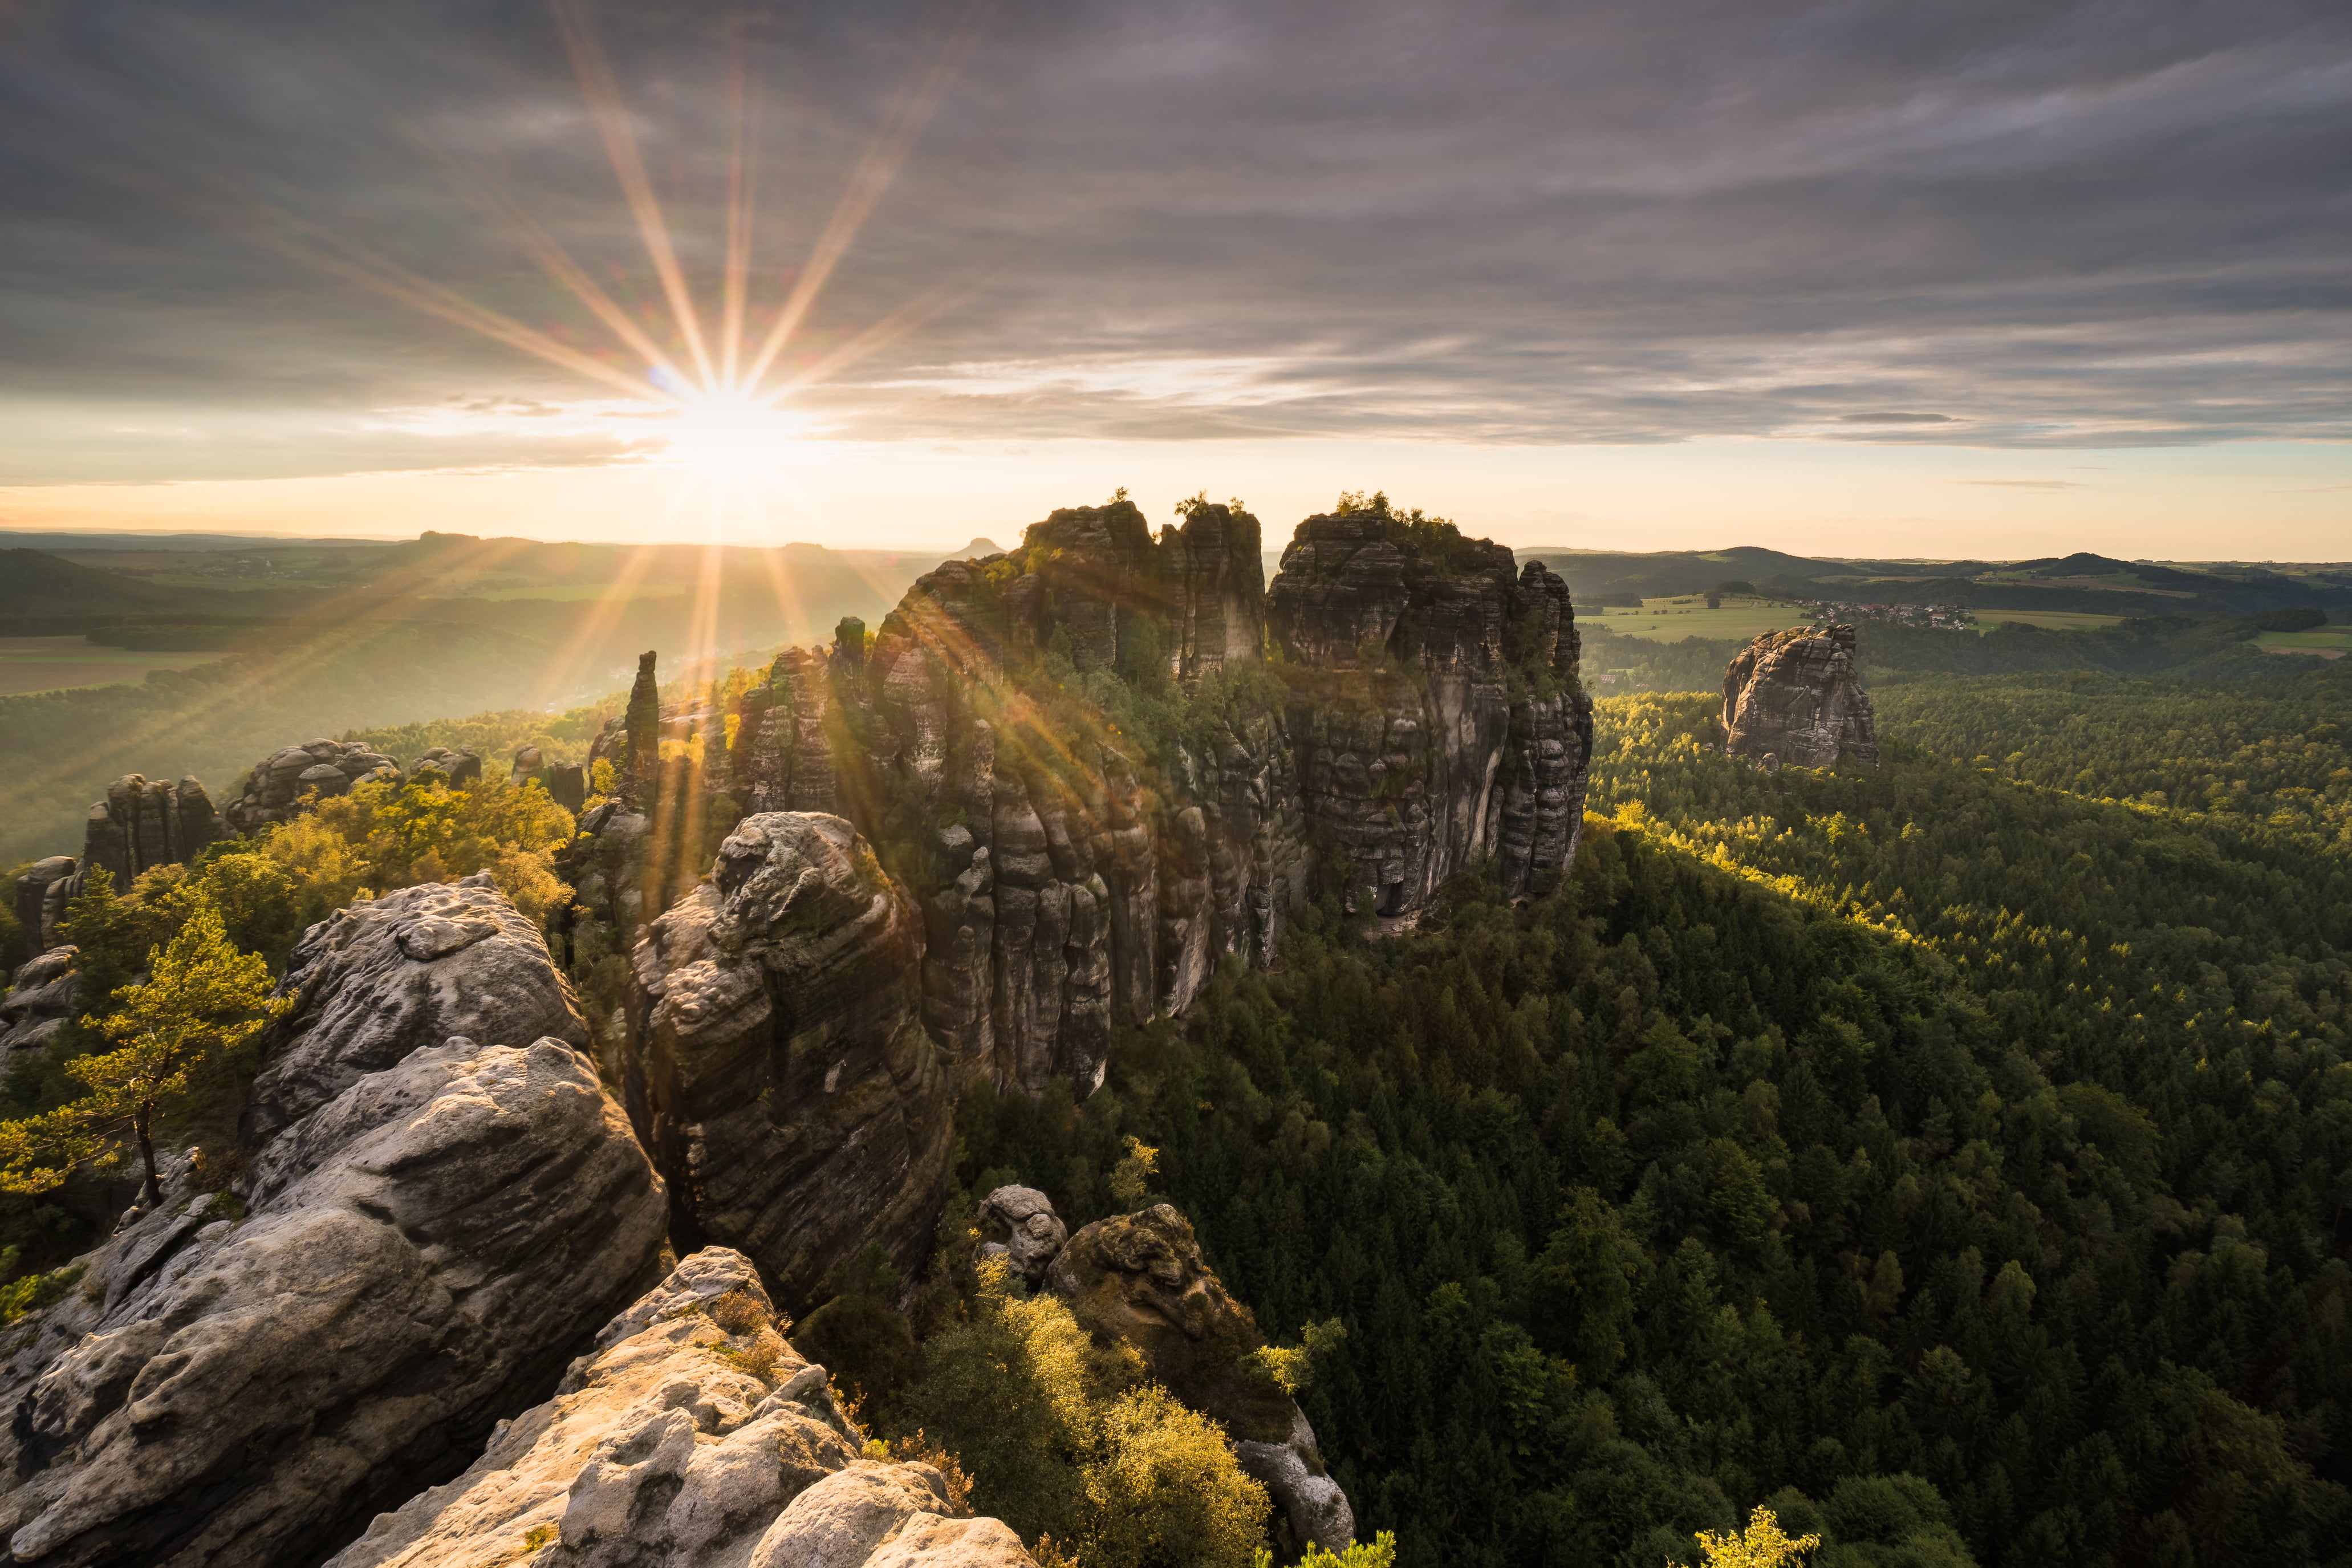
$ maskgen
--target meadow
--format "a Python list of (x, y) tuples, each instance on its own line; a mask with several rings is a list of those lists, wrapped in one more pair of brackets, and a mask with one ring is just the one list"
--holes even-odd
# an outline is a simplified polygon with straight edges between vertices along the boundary
[(218, 652), (157, 653), (99, 647), (78, 636), (0, 637), (0, 696), (139, 682), (151, 671), (184, 669), (221, 658)]

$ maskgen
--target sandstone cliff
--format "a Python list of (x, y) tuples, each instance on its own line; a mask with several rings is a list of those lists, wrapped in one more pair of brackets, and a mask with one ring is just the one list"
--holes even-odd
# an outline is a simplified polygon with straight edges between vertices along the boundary
[(383, 1515), (328, 1568), (493, 1568), (528, 1558), (540, 1568), (1026, 1568), (1034, 1561), (1000, 1521), (959, 1517), (938, 1472), (926, 1465), (869, 1461), (829, 1397), (824, 1373), (789, 1349), (755, 1268), (742, 1255), (714, 1247), (689, 1256), (656, 1289), (606, 1324), (551, 1399), (504, 1422), (466, 1474)]
[(744, 817), (724, 843), (709, 879), (656, 921), (635, 952), (635, 1005), (625, 1082), (629, 1112), (670, 1184), (673, 1237), (683, 1248), (712, 1242), (747, 1251), (793, 1300), (807, 1300), (829, 1271), (871, 1240), (882, 1240), (908, 1276), (918, 1273), (942, 1195), (952, 1145), (952, 1088), (918, 1016), (917, 977), (922, 949), (918, 916), (846, 821), (820, 815), (774, 813)]
[[(304, 946), (369, 948), (385, 960), (293, 974), (312, 1024), (280, 1045), (281, 1060), (309, 1063), (279, 1079), (278, 1118), (263, 1117), (250, 1166), (226, 1192), (191, 1193), (181, 1161), (161, 1202), (82, 1260), (80, 1289), (12, 1330), (0, 1367), (0, 1399), (15, 1415), (0, 1443), (0, 1525), (17, 1561), (54, 1564), (309, 1565), (416, 1485), (462, 1468), (491, 1424), (551, 1383), (572, 1349), (650, 1279), (667, 1210), (660, 1183), (585, 1058), (562, 1038), (535, 1037), (531, 1016), (477, 1014), (477, 1037), (441, 1036), (449, 1013), (431, 998), (470, 996), (475, 970), (513, 969), (531, 961), (509, 922), (485, 917), (486, 889), (422, 889), (393, 909), (363, 909), (310, 934)], [(462, 947), (442, 945), (471, 918), (496, 928)], [(352, 1019), (404, 1019), (398, 1041)], [(562, 991), (542, 947), (535, 956), (548, 990)], [(455, 892), (456, 917), (432, 900)]]
[(1872, 703), (1862, 689), (1854, 666), (1854, 627), (1842, 625), (1821, 629), (1797, 628), (1762, 634), (1734, 657), (1724, 675), (1722, 724), (1727, 752), (1756, 758), (1767, 766), (1834, 767), (1846, 752), (1875, 767), (1879, 760)]
[(918, 582), (872, 637), (852, 622), (830, 650), (786, 650), (730, 712), (655, 705), (651, 668), (641, 668), (631, 721), (662, 736), (702, 737), (703, 773), (664, 760), (633, 729), (599, 739), (599, 755), (628, 764), (621, 805), (596, 818), (577, 861), (583, 915), (628, 932), (693, 890), (727, 812), (823, 812), (853, 822), (919, 913), (921, 1019), (957, 1084), (981, 1077), (1033, 1093), (1059, 1075), (1086, 1093), (1101, 1082), (1112, 1026), (1182, 1011), (1223, 958), (1270, 963), (1293, 903), (1328, 891), (1352, 907), (1411, 916), (1445, 879), (1488, 856), (1514, 892), (1571, 858), (1580, 825), (1591, 721), (1576, 677), (1578, 641), (1566, 584), (1536, 563), (1517, 573), (1509, 551), (1381, 507), (1307, 520), (1265, 590), (1256, 519), (1228, 506), (1197, 502), (1155, 540), (1132, 504), (1058, 510), (1003, 556), (948, 563)]

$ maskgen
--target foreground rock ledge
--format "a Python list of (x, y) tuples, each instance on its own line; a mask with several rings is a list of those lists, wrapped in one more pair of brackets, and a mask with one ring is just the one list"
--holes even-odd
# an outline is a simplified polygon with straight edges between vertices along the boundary
[(377, 1519), (329, 1568), (488, 1568), (528, 1559), (538, 1568), (1034, 1568), (1013, 1531), (995, 1519), (956, 1519), (940, 1474), (929, 1465), (868, 1461), (831, 1402), (823, 1368), (809, 1365), (776, 1335), (772, 1311), (750, 1259), (727, 1248), (708, 1248), (688, 1258), (656, 1289), (605, 1326), (594, 1352), (575, 1362), (556, 1396), (502, 1425), (479, 1459), (462, 1476)]

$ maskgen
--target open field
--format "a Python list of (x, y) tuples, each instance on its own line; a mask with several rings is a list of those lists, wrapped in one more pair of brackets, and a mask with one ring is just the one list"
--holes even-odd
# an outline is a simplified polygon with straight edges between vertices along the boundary
[(2046, 629), (2063, 630), (2084, 630), (2120, 624), (2124, 616), (2086, 613), (1997, 610), (1985, 609), (1975, 611), (1979, 630), (1989, 632), (2002, 622), (2012, 622)]
[(2270, 652), (2314, 655), (2327, 658), (2340, 658), (2352, 651), (2352, 626), (2332, 625), (2301, 632), (2272, 632), (2259, 634), (2255, 639), (2258, 646)]
[(1761, 600), (1727, 601), (1721, 609), (1707, 610), (1703, 600), (1679, 605), (1664, 598), (1646, 600), (1641, 611), (1622, 607), (1577, 611), (1580, 625), (1600, 626), (1618, 635), (1670, 644), (1692, 637), (1707, 639), (1750, 638), (1765, 631), (1807, 623), (1806, 613), (1782, 602)]
[(184, 668), (220, 659), (221, 652), (153, 653), (97, 647), (78, 637), (0, 637), (0, 695), (141, 681), (150, 670)]

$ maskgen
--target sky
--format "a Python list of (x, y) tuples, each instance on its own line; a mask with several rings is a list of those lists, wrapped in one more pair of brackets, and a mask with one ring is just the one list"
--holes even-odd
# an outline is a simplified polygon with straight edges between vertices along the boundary
[(1344, 489), (1380, 489), (1508, 543), (1634, 550), (1761, 544), (1812, 554), (1993, 558), (2074, 552), (2188, 560), (2352, 559), (2352, 7), (2315, 3), (870, 3), (764, 5), (316, 0), (0, 0), (0, 527), (765, 541), (950, 548), (1127, 489), (1158, 516), (1194, 491), (1244, 500), (1276, 539)]

